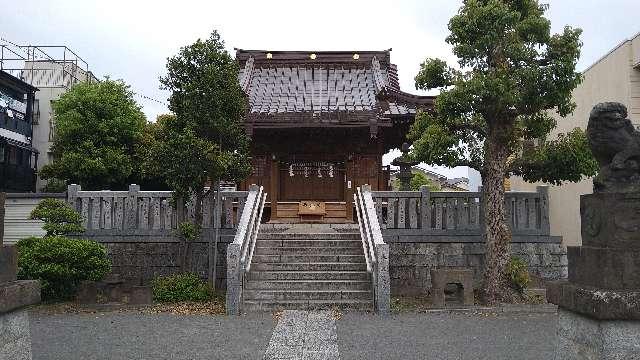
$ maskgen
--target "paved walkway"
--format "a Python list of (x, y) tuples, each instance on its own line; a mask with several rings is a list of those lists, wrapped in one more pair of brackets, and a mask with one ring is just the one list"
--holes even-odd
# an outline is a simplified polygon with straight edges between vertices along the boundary
[(113, 360), (128, 359), (253, 359), (257, 360), (294, 359), (366, 360), (387, 359), (444, 359), (463, 360), (486, 359), (552, 359), (555, 346), (557, 316), (553, 314), (501, 314), (404, 313), (382, 316), (361, 312), (345, 312), (340, 320), (334, 320), (330, 312), (315, 312), (285, 311), (276, 326), (270, 313), (255, 313), (237, 317), (125, 313), (47, 315), (35, 312), (30, 315), (34, 360), (108, 359)]
[(265, 353), (264, 360), (339, 360), (336, 325), (330, 311), (285, 311), (273, 332), (268, 348)]

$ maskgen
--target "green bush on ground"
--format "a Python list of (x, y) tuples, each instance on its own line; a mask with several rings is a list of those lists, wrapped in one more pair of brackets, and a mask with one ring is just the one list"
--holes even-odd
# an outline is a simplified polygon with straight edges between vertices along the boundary
[(210, 288), (197, 274), (191, 273), (179, 273), (177, 274), (157, 277), (152, 281), (153, 295), (155, 301), (164, 302), (195, 301), (206, 301), (211, 299), (213, 294)]
[(512, 257), (507, 265), (506, 271), (512, 287), (518, 291), (522, 293), (529, 284), (531, 280), (528, 270), (528, 264), (521, 259), (517, 257)]
[(37, 279), (41, 281), (43, 300), (63, 300), (70, 299), (75, 293), (80, 282), (86, 280), (99, 281), (110, 271), (111, 266), (105, 247), (94, 241), (68, 238), (63, 236), (47, 236), (43, 238), (31, 237), (18, 241), (17, 246), (19, 252), (18, 265), (19, 269), (18, 273), (19, 279)]

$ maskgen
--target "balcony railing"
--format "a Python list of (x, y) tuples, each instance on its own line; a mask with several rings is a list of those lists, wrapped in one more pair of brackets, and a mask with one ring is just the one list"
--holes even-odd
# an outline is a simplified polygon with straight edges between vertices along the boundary
[[(0, 107), (0, 128), (5, 129), (18, 133), (27, 137), (32, 137), (32, 126), (31, 122), (27, 121), (25, 114), (13, 109)], [(9, 116), (9, 112), (13, 115)]]

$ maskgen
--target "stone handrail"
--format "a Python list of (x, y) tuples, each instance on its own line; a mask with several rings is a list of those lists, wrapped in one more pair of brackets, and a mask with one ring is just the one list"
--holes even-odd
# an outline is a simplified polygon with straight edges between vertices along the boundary
[(265, 204), (266, 196), (262, 186), (251, 185), (238, 226), (238, 230), (233, 241), (227, 248), (227, 283), (226, 304), (227, 314), (232, 315), (239, 315), (242, 296), (244, 279), (244, 275), (250, 268), (263, 210)]
[(373, 201), (371, 189), (369, 185), (364, 185), (357, 189), (354, 197), (359, 224), (367, 266), (367, 270), (371, 273), (374, 293), (375, 308), (379, 312), (388, 312), (390, 309), (390, 288), (389, 265), (389, 245), (384, 242)]
[[(131, 184), (128, 191), (83, 191), (80, 185), (68, 185), (67, 202), (82, 215), (83, 223), (87, 234), (114, 233), (139, 233), (172, 230), (177, 229), (178, 224), (183, 221), (195, 219), (195, 202), (172, 201), (172, 191), (141, 191), (139, 185)], [(248, 193), (244, 191), (222, 191), (220, 204), (215, 204), (215, 191), (207, 191), (202, 200), (202, 229), (212, 229), (218, 226), (224, 229), (236, 229)], [(216, 216), (220, 218), (216, 223)]]
[[(481, 192), (432, 192), (424, 185), (420, 191), (376, 191), (372, 192), (378, 220), (385, 235), (409, 236), (413, 235), (428, 236), (442, 236), (481, 235), (483, 231), (483, 208), (481, 198)], [(549, 221), (548, 186), (538, 186), (536, 192), (506, 192), (505, 196), (506, 208), (506, 220), (511, 229), (514, 236), (514, 241), (518, 241), (516, 236), (537, 236), (541, 238), (549, 238), (550, 230)]]

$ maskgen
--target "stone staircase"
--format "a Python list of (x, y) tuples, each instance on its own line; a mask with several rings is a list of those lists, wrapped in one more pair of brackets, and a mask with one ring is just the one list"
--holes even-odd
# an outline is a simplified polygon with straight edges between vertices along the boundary
[(373, 296), (371, 278), (367, 272), (360, 234), (357, 227), (342, 228), (340, 233), (327, 224), (319, 225), (294, 225), (281, 232), (268, 232), (269, 228), (267, 223), (265, 231), (261, 228), (257, 241), (250, 271), (245, 274), (245, 281), (243, 298), (244, 310), (306, 309), (324, 309), (336, 307), (343, 308), (369, 310), (373, 309)]

